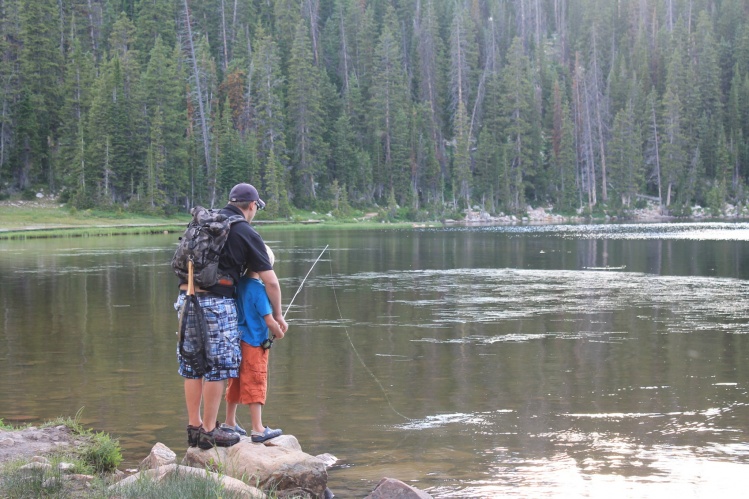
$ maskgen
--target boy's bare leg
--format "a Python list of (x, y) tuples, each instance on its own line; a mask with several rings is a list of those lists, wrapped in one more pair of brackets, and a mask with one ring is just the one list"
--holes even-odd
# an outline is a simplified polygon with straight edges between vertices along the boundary
[(226, 415), (225, 424), (230, 427), (235, 427), (237, 423), (236, 420), (236, 413), (238, 404), (236, 403), (226, 401)]
[(250, 413), (252, 424), (252, 431), (263, 433), (265, 429), (262, 420), (262, 404), (258, 403), (250, 403), (249, 406)]

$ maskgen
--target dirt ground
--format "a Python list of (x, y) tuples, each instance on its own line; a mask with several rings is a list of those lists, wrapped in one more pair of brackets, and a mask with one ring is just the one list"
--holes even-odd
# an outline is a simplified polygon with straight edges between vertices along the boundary
[(30, 427), (19, 430), (8, 431), (0, 429), (0, 467), (4, 462), (20, 459), (29, 459), (35, 456), (41, 456), (49, 454), (55, 451), (72, 451), (84, 441), (79, 437), (75, 437), (67, 426), (60, 426), (44, 428)]

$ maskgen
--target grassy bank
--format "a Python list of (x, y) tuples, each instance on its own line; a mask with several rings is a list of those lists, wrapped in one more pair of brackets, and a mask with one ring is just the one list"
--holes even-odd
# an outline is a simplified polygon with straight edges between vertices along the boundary
[[(60, 204), (52, 203), (28, 202), (30, 203), (5, 203), (0, 206), (0, 239), (18, 239), (68, 237), (87, 237), (181, 232), (189, 221), (189, 214), (183, 213), (170, 217), (161, 217), (142, 215), (119, 211), (111, 212), (96, 210), (71, 210)], [(376, 213), (355, 212), (345, 218), (338, 218), (313, 212), (297, 211), (290, 220), (265, 220), (262, 211), (253, 223), (258, 227), (269, 226), (285, 230), (313, 230), (320, 227), (331, 228), (348, 228), (367, 229), (411, 227), (412, 222), (383, 223)]]
[(184, 227), (188, 219), (187, 215), (176, 217), (153, 217), (122, 212), (109, 212), (88, 210), (82, 211), (70, 210), (59, 204), (31, 202), (32, 203), (5, 203), (0, 206), (0, 238), (7, 239), (16, 238), (81, 236), (90, 236), (158, 232)]
[[(14, 446), (5, 445), (0, 454), (0, 498), (33, 499), (41, 497), (63, 499), (122, 499), (126, 498), (151, 499), (202, 499), (208, 497), (219, 497), (228, 499), (249, 497), (246, 493), (226, 487), (219, 475), (211, 473), (203, 474), (177, 470), (161, 478), (152, 473), (141, 473), (138, 480), (112, 487), (123, 479), (126, 474), (116, 469), (122, 460), (119, 442), (108, 435), (82, 427), (79, 422), (80, 412), (73, 418), (59, 418), (36, 427), (28, 426), (15, 427), (5, 424), (0, 418), (0, 429), (4, 435), (13, 435), (13, 440), (22, 443)], [(42, 439), (48, 440), (50, 451), (27, 453), (22, 442), (30, 439), (37, 443)], [(261, 496), (270, 499), (278, 499), (279, 493), (272, 487)], [(256, 486), (251, 477), (241, 481), (252, 486)], [(286, 499), (301, 499), (299, 495), (285, 494)], [(54, 433), (40, 434), (44, 429), (55, 429)]]

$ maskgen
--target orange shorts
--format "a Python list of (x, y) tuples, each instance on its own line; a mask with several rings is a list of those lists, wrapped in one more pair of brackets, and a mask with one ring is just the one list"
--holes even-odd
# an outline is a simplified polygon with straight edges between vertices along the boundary
[(267, 375), (269, 350), (265, 350), (260, 347), (254, 347), (243, 341), (241, 343), (241, 361), (238, 378), (229, 378), (226, 394), (226, 401), (231, 403), (246, 404), (256, 403), (265, 404), (267, 393)]

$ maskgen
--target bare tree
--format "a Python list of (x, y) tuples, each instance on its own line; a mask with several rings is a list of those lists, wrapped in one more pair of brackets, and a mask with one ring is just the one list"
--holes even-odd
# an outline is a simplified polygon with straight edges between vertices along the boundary
[(227, 39), (226, 19), (225, 10), (225, 0), (221, 0), (221, 30), (223, 46), (223, 70), (226, 71), (227, 70), (229, 57)]
[(310, 34), (312, 42), (312, 48), (314, 60), (316, 66), (320, 65), (319, 56), (319, 0), (305, 0), (304, 7), (304, 11), (309, 20), (310, 26)]
[(655, 173), (658, 189), (659, 204), (663, 205), (662, 187), (661, 177), (660, 158), (659, 143), (657, 119), (656, 104), (656, 99), (653, 93), (651, 95), (650, 102), (652, 121), (653, 144), (654, 150), (654, 157)]
[(422, 10), (421, 0), (416, 1), (416, 12), (414, 18), (414, 31), (419, 55), (420, 69), (420, 98), (426, 101), (429, 107), (431, 136), (435, 149), (435, 156), (440, 164), (443, 172), (446, 166), (446, 158), (442, 128), (442, 119), (440, 108), (438, 85), (438, 54), (439, 28), (434, 7), (434, 0), (425, 0), (425, 4)]
[[(195, 48), (191, 24), (191, 17), (188, 2), (188, 0), (184, 0), (185, 18), (185, 24), (187, 31), (188, 55), (192, 66), (193, 78), (195, 86), (196, 99), (198, 106), (198, 118), (201, 132), (205, 166), (208, 171), (211, 167), (211, 149), (209, 129), (209, 121), (205, 102), (207, 98), (202, 87), (202, 79)], [(215, 201), (215, 182), (211, 192), (211, 208)]]
[(597, 139), (601, 169), (601, 192), (602, 200), (604, 203), (608, 200), (607, 186), (606, 150), (605, 148), (609, 125), (607, 121), (608, 109), (606, 98), (602, 90), (602, 78), (598, 60), (599, 58), (597, 47), (596, 35), (597, 31), (594, 26), (592, 34), (592, 50), (590, 80), (591, 80), (589, 97), (594, 108)]
[(346, 95), (348, 93), (349, 87), (350, 70), (349, 53), (347, 34), (345, 27), (345, 14), (342, 1), (339, 5), (339, 26), (340, 52), (340, 75), (343, 81), (342, 94)]

